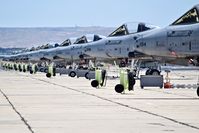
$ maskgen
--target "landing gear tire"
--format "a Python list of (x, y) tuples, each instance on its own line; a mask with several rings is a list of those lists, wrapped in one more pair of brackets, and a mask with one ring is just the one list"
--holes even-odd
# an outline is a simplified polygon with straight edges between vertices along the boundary
[(75, 77), (76, 75), (77, 74), (73, 71), (71, 72), (70, 72), (69, 76), (71, 77)]
[(149, 69), (146, 71), (146, 75), (160, 75), (160, 71), (159, 71), (156, 69)]
[(199, 97), (199, 86), (197, 89), (197, 94)]
[(91, 86), (97, 88), (95, 87), (99, 86), (99, 82), (97, 80), (93, 80), (92, 82), (91, 80)]
[(152, 69), (151, 71), (151, 75), (160, 75), (160, 71), (159, 71), (156, 69)]
[(124, 86), (121, 84), (117, 84), (115, 87), (115, 91), (118, 93), (122, 93), (124, 90)]
[(148, 69), (145, 74), (146, 75), (150, 75), (150, 71), (152, 70)]
[(50, 78), (52, 76), (50, 75), (52, 74), (48, 73), (47, 72), (46, 77)]

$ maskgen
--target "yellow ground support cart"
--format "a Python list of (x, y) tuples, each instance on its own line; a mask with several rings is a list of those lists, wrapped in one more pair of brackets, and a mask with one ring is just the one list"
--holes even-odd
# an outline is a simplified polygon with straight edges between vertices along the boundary
[(31, 64), (30, 70), (30, 74), (36, 74), (37, 70), (38, 70), (37, 65), (38, 64), (33, 64), (32, 66)]
[(117, 84), (115, 87), (115, 91), (118, 93), (125, 93), (125, 92), (133, 90), (133, 88), (135, 84), (135, 80), (133, 75), (135, 75), (128, 70), (121, 69), (120, 72), (120, 84)]
[(95, 80), (92, 81), (91, 84), (92, 87), (98, 87), (99, 89), (99, 86), (105, 86), (106, 84), (105, 80), (106, 82), (106, 70), (96, 69), (95, 72)]
[(46, 77), (50, 78), (52, 76), (56, 76), (56, 68), (55, 68), (53, 63), (48, 66), (48, 70), (46, 74)]

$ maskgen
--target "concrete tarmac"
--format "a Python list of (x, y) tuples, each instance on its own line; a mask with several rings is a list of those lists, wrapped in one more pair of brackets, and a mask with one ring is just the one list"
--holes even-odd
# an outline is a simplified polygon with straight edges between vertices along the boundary
[[(107, 86), (97, 89), (90, 87), (90, 81), (83, 78), (71, 78), (67, 76), (57, 76), (49, 79), (45, 77), (45, 73), (38, 73), (35, 75), (31, 75), (28, 73), (23, 73), (12, 71), (0, 71), (0, 133), (163, 133), (167, 132), (178, 133), (199, 133), (199, 99), (196, 93), (196, 89), (191, 88), (175, 89), (168, 89), (150, 88), (140, 89), (138, 81), (135, 86), (135, 91), (129, 92), (125, 94), (117, 94), (114, 90), (114, 86), (119, 83), (119, 80), (107, 80)], [(178, 83), (191, 84), (197, 82), (198, 71), (186, 72), (179, 72), (181, 71), (171, 74), (173, 78), (172, 82)]]

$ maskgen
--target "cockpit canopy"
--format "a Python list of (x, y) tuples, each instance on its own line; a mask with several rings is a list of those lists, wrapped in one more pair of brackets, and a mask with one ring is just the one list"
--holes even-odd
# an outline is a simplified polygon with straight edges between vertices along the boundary
[(110, 37), (117, 36), (121, 36), (131, 34), (137, 33), (149, 30), (156, 28), (158, 28), (158, 26), (150, 25), (151, 24), (139, 23), (127, 23), (125, 24), (124, 24), (118, 28), (108, 36)]
[(32, 47), (29, 51), (36, 51), (42, 49), (47, 49), (54, 48), (54, 46), (50, 44), (46, 44), (41, 46), (36, 47)]
[(35, 51), (36, 49), (37, 48), (33, 47), (28, 51)]
[(103, 39), (101, 38), (105, 38), (102, 36), (93, 34), (89, 34), (84, 36), (83, 36), (77, 39), (74, 43), (75, 44), (81, 44), (91, 42), (97, 41)]
[(79, 38), (73, 43), (76, 44), (81, 44), (89, 42), (88, 41), (86, 37), (87, 36), (83, 36)]
[(177, 20), (173, 23), (170, 25), (184, 25), (187, 24), (185, 25), (190, 24), (199, 23), (199, 19), (198, 10), (197, 6), (193, 8), (187, 12)]
[(66, 40), (60, 44), (60, 47), (64, 46), (68, 46), (72, 44), (71, 43), (70, 39), (68, 39)]
[(45, 44), (47, 45), (43, 45), (39, 48), (42, 49), (48, 49), (53, 48), (53, 45), (49, 44)]

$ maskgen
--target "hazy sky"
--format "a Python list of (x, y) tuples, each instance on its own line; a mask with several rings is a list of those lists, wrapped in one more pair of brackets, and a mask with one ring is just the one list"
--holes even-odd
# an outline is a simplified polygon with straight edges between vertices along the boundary
[(109, 26), (113, 27), (121, 25), (122, 23), (135, 21), (136, 22), (146, 22), (160, 26), (166, 26), (171, 23), (178, 18), (188, 10), (194, 6), (195, 4), (199, 4), (199, 0), (0, 0), (0, 27), (58, 27), (81, 26)]

